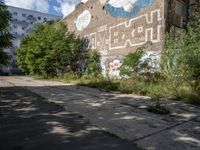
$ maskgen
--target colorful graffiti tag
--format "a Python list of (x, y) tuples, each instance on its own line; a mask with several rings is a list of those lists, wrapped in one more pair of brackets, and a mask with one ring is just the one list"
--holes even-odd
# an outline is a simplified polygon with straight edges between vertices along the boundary
[(110, 0), (105, 3), (105, 7), (106, 11), (110, 13), (113, 17), (121, 17), (128, 18), (130, 19), (138, 16), (141, 9), (146, 8), (152, 5), (155, 1), (156, 0)]
[(109, 63), (109, 76), (113, 78), (120, 78), (120, 68), (122, 64), (120, 60), (118, 59), (114, 59), (113, 61)]

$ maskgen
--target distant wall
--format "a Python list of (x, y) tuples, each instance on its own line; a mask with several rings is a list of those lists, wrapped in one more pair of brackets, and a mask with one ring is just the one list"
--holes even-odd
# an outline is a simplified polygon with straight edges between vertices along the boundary
[(162, 51), (165, 28), (164, 5), (164, 0), (111, 0), (106, 3), (106, 0), (89, 0), (86, 4), (82, 3), (77, 6), (75, 11), (65, 18), (64, 20), (68, 25), (70, 31), (74, 31), (76, 34), (89, 40), (89, 47), (100, 51), (102, 58), (102, 67), (106, 70), (110, 69), (110, 72), (115, 71), (114, 76), (119, 74), (116, 70), (119, 68), (122, 58), (129, 53), (135, 51), (139, 47), (145, 44), (146, 42), (150, 41), (153, 43), (147, 47), (146, 51), (153, 51), (159, 53)]

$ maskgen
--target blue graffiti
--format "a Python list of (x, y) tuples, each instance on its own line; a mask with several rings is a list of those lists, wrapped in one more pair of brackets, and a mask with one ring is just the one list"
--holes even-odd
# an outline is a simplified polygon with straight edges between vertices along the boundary
[(138, 16), (141, 9), (146, 8), (152, 5), (155, 1), (156, 0), (137, 0), (134, 4), (133, 3), (130, 11), (126, 11), (123, 7), (115, 7), (108, 3), (105, 6), (105, 10), (110, 13), (113, 17), (122, 17), (130, 19)]

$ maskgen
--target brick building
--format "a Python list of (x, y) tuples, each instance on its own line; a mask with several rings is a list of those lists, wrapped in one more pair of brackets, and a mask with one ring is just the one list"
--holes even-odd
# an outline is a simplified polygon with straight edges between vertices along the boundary
[(88, 40), (89, 42), (88, 47), (92, 49), (98, 49), (101, 55), (101, 64), (103, 69), (111, 71), (114, 76), (118, 76), (118, 69), (121, 63), (121, 59), (126, 55), (147, 43), (152, 43), (147, 45), (145, 50), (148, 55), (154, 55), (156, 56), (160, 54), (163, 48), (165, 32), (171, 27), (178, 28), (184, 28), (187, 24), (189, 20), (192, 20), (193, 16), (193, 12), (197, 7), (200, 1), (192, 0), (89, 0), (85, 3), (81, 3), (77, 5), (75, 10), (63, 20), (68, 24), (69, 30), (74, 32), (78, 35)]

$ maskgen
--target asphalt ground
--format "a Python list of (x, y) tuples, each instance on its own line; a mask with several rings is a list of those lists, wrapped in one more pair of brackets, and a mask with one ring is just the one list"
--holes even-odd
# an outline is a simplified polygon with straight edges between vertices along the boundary
[(127, 141), (121, 139), (114, 135), (108, 133), (97, 127), (76, 113), (68, 112), (60, 106), (54, 103), (50, 102), (38, 95), (32, 92), (21, 87), (11, 86), (0, 86), (0, 150), (138, 150), (137, 146)]

